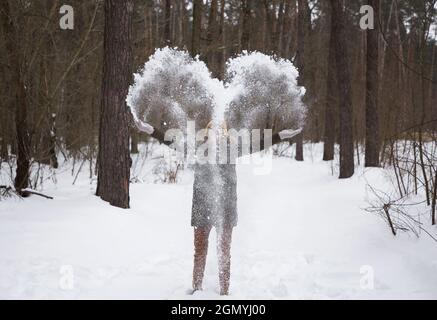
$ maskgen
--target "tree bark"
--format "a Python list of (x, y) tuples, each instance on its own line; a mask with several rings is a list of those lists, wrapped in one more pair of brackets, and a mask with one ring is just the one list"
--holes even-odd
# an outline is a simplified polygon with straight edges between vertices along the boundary
[(263, 42), (263, 46), (264, 52), (269, 52), (272, 48), (271, 44), (272, 40), (273, 28), (273, 14), (271, 13), (270, 6), (270, 1), (268, 0), (264, 0), (263, 3), (264, 11), (263, 9), (264, 20), (263, 25), (264, 29), (263, 34), (264, 37)]
[(242, 13), (243, 17), (242, 21), (242, 25), (241, 44), (240, 51), (246, 50), (250, 50), (250, 46), (251, 18), (251, 1), (249, 0), (243, 0), (242, 3)]
[[(337, 101), (335, 97), (337, 95), (338, 91), (336, 83), (336, 78), (335, 74), (336, 70), (335, 49), (335, 39), (331, 32), (330, 36), (328, 58), (328, 62), (327, 85), (327, 90), (325, 110), (324, 142), (324, 146), (323, 161), (329, 161), (334, 159), (335, 132), (336, 126)], [(332, 12), (330, 12), (331, 25), (333, 20)]]
[[(308, 0), (298, 0), (298, 32), (297, 38), (298, 46), (296, 56), (296, 64), (298, 68), (299, 72), (298, 83), (299, 86), (304, 86), (305, 72), (305, 64), (304, 60), (305, 50), (305, 33), (306, 11), (307, 6), (306, 1)], [(304, 161), (303, 154), (303, 132), (296, 137), (296, 151), (295, 160), (300, 161)]]
[(144, 49), (144, 53), (145, 61), (152, 54), (154, 47), (153, 26), (153, 0), (147, 0), (144, 7), (144, 43), (145, 41)]
[(308, 0), (298, 0), (298, 12), (297, 35), (297, 44), (296, 61), (296, 65), (298, 68), (299, 72), (298, 85), (304, 85), (304, 74), (305, 66), (304, 62), (305, 48), (305, 14), (306, 6), (305, 2)]
[(165, 0), (165, 12), (164, 31), (164, 37), (163, 41), (165, 46), (171, 45), (171, 0)]
[(3, 161), (8, 161), (8, 154), (9, 156), (8, 146), (6, 140), (6, 136), (3, 132), (3, 134), (1, 138), (0, 149), (0, 162)]
[(431, 213), (432, 225), (435, 225), (436, 223), (436, 218), (437, 200), (437, 169), (435, 172), (435, 176), (433, 189), (431, 209)]
[(283, 41), (284, 21), (284, 12), (285, 0), (281, 0), (279, 5), (278, 20), (277, 40), (277, 45), (276, 52), (280, 55), (281, 55), (283, 47)]
[(130, 142), (131, 147), (130, 148), (130, 152), (133, 154), (137, 154), (139, 153), (138, 146), (138, 134), (135, 129), (131, 130), (131, 138)]
[(202, 13), (202, 0), (194, 0), (193, 3), (193, 15), (192, 34), (191, 53), (193, 57), (194, 57), (200, 53), (200, 41), (201, 35)]
[(226, 55), (226, 47), (225, 43), (226, 39), (225, 34), (225, 26), (224, 28), (225, 20), (225, 0), (220, 0), (220, 17), (219, 36), (219, 40), (221, 48), (220, 49), (218, 55), (218, 68), (219, 72), (218, 77), (221, 80), (225, 79), (224, 78), (225, 71)]
[(295, 11), (295, 1), (291, 0), (286, 0), (285, 7), (284, 28), (283, 33), (285, 33), (283, 46), (281, 54), (285, 59), (289, 59), (290, 43), (291, 45), (292, 33), (293, 27), (292, 22), (293, 24), (292, 13), (294, 9)]
[(349, 68), (349, 61), (347, 53), (347, 49), (344, 11), (341, 2), (337, 0), (330, 0), (332, 11), (331, 34), (334, 38), (337, 75), (337, 79), (340, 107), (339, 105), (340, 119), (340, 173), (339, 178), (350, 178), (354, 173), (354, 158), (352, 121), (353, 116), (350, 73)]
[(1, 1), (0, 12), (2, 16), (3, 25), (3, 29), (5, 33), (5, 44), (6, 50), (9, 56), (9, 60), (11, 69), (11, 86), (14, 90), (15, 116), (16, 137), (17, 145), (17, 163), (16, 174), (14, 182), (14, 186), (17, 192), (21, 194), (21, 190), (27, 188), (29, 180), (30, 160), (29, 152), (30, 150), (30, 143), (27, 120), (28, 101), (26, 94), (25, 84), (23, 79), (21, 58), (21, 54), (19, 46), (19, 41), (17, 24), (12, 20), (12, 16), (8, 0)]
[(105, 0), (104, 59), (103, 72), (99, 143), (99, 166), (97, 190), (96, 194), (112, 205), (123, 208), (129, 208), (129, 189), (130, 167), (128, 111), (125, 100), (131, 78), (131, 58), (132, 22), (133, 4), (132, 0), (123, 1), (111, 0)]
[(379, 18), (380, 0), (368, 0), (368, 4), (374, 9), (375, 25), (375, 29), (369, 29), (366, 31), (367, 41), (366, 64), (366, 136), (365, 159), (365, 167), (379, 167), (379, 128), (378, 105), (379, 77), (378, 71), (379, 57), (379, 50), (378, 46), (379, 42)]
[(219, 27), (217, 19), (218, 13), (218, 0), (211, 0), (210, 10), (209, 17), (207, 35), (206, 61), (208, 67), (214, 77), (218, 77), (220, 73), (219, 66), (219, 56), (218, 47), (220, 46), (219, 39)]

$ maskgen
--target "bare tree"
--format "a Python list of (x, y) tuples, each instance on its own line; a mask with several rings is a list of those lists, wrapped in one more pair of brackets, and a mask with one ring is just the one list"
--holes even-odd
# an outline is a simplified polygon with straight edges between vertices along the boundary
[(27, 120), (28, 100), (26, 94), (26, 90), (22, 70), (22, 62), (21, 60), (22, 54), (19, 46), (20, 42), (18, 38), (19, 30), (17, 26), (22, 24), (22, 15), (17, 15), (21, 21), (13, 21), (9, 0), (1, 1), (0, 12), (3, 23), (3, 27), (5, 34), (5, 46), (9, 57), (11, 72), (11, 83), (14, 94), (15, 112), (15, 124), (17, 147), (17, 166), (14, 184), (16, 191), (21, 193), (21, 190), (27, 188), (28, 184), (29, 176), (30, 161), (29, 157), (30, 145), (28, 130)]
[(191, 53), (193, 57), (199, 54), (200, 52), (201, 27), (202, 23), (202, 7), (203, 5), (202, 0), (193, 0), (193, 15), (192, 32)]
[(339, 111), (340, 115), (340, 173), (339, 178), (348, 178), (352, 176), (354, 172), (354, 165), (353, 132), (352, 128), (353, 122), (352, 111), (351, 80), (349, 66), (349, 58), (347, 54), (345, 22), (345, 14), (342, 3), (336, 0), (330, 0), (332, 10), (331, 35), (334, 39), (336, 64), (338, 89), (340, 105)]
[(284, 12), (285, 0), (281, 0), (279, 6), (278, 19), (277, 38), (277, 52), (280, 53), (282, 52), (283, 40), (284, 20)]
[(282, 50), (281, 54), (283, 58), (289, 59), (289, 53), (291, 41), (292, 40), (293, 20), (292, 15), (294, 12), (296, 4), (295, 1), (291, 0), (286, 0), (285, 3), (284, 24), (283, 31), (284, 37)]
[[(375, 167), (379, 166), (379, 128), (378, 105), (379, 75), (378, 77), (379, 47), (379, 23), (376, 21), (374, 29), (367, 29), (366, 33), (367, 37), (366, 67), (366, 137), (365, 160), (365, 167)], [(380, 0), (368, 0), (368, 4), (374, 9), (374, 15), (377, 21), (379, 21)]]
[(133, 4), (132, 0), (123, 1), (111, 0), (105, 0), (104, 59), (100, 124), (99, 147), (99, 165), (97, 195), (112, 205), (123, 208), (129, 208), (129, 188), (130, 168), (128, 111), (125, 100), (131, 78), (131, 44)]
[[(298, 85), (303, 86), (305, 82), (305, 63), (304, 59), (305, 53), (305, 34), (306, 36), (305, 28), (307, 4), (306, 1), (308, 0), (298, 0), (298, 19), (297, 34), (298, 47), (296, 55), (296, 61), (299, 71)], [(303, 132), (296, 137), (296, 152), (295, 159), (298, 161), (303, 161)]]
[(241, 4), (242, 4), (241, 12), (242, 16), (242, 23), (241, 42), (240, 51), (245, 50), (250, 50), (250, 40), (251, 24), (251, 20), (252, 4), (250, 0), (242, 0)]
[(219, 40), (220, 46), (218, 54), (218, 73), (219, 71), (218, 78), (223, 80), (225, 71), (226, 51), (226, 47), (225, 26), (225, 0), (220, 0), (220, 15), (219, 36)]
[[(324, 146), (323, 161), (329, 161), (334, 159), (334, 150), (336, 126), (335, 127), (336, 121), (335, 121), (337, 114), (337, 103), (336, 96), (338, 92), (335, 73), (336, 71), (335, 46), (334, 37), (331, 32), (330, 36), (328, 56), (328, 64), (327, 66), (328, 70), (326, 82), (327, 88), (326, 96), (325, 115), (324, 138)], [(329, 10), (330, 22), (332, 25), (332, 19), (333, 19), (331, 10)]]
[(171, 0), (165, 0), (165, 8), (164, 13), (165, 11), (164, 30), (164, 37), (163, 41), (164, 45), (170, 45), (171, 43)]
[(206, 60), (209, 68), (214, 77), (218, 77), (220, 73), (219, 58), (217, 50), (218, 46), (220, 45), (219, 40), (219, 26), (217, 18), (218, 14), (218, 0), (211, 0), (211, 3), (209, 17), (207, 35)]

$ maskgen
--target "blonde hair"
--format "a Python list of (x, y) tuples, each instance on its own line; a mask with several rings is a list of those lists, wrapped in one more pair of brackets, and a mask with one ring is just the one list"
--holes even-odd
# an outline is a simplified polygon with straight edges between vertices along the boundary
[[(221, 125), (221, 127), (223, 130), (225, 136), (229, 135), (228, 134), (227, 124), (226, 121), (223, 121)], [(212, 127), (213, 121), (211, 120), (207, 125), (205, 129), (206, 129), (206, 133), (208, 136), (209, 132), (209, 129), (213, 128)]]

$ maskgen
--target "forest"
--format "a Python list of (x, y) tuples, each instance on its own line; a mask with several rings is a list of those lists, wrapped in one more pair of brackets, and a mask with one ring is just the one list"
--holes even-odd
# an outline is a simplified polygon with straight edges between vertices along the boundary
[[(209, 231), (196, 231), (203, 212), (225, 212), (225, 225), (237, 223), (232, 214), (238, 206), (239, 218), (232, 249), (233, 262), (230, 294), (239, 298), (342, 298), (436, 298), (437, 186), (437, 0), (131, 0), (5, 0), (0, 3), (0, 251), (9, 253), (0, 257), (0, 298), (179, 298), (186, 295), (190, 280), (192, 233), (189, 227), (190, 209), (195, 243), (193, 298), (216, 299), (215, 280), (207, 278), (202, 289), (203, 273), (216, 273), (215, 267), (205, 263)], [(193, 119), (197, 128), (211, 131), (237, 129), (271, 129), (271, 144), (246, 152), (256, 162), (247, 167), (240, 163), (206, 172), (189, 163), (182, 153), (170, 148), (164, 136), (169, 128), (188, 130), (188, 121)], [(231, 231), (220, 222), (217, 233), (220, 293), (229, 294)], [(362, 278), (370, 266), (375, 279), (371, 290), (363, 289)], [(257, 162), (272, 166), (268, 174), (258, 176), (252, 172)], [(217, 110), (221, 110), (221, 128), (214, 127)], [(64, 279), (71, 273), (75, 275), (75, 285)], [(163, 274), (153, 274), (160, 267)], [(185, 239), (178, 250), (177, 242)]]

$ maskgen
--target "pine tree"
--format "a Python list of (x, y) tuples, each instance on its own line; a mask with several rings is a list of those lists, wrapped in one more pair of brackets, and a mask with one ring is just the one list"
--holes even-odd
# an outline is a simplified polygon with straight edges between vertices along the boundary
[(351, 86), (351, 80), (349, 68), (349, 58), (347, 54), (347, 48), (345, 24), (345, 14), (342, 3), (337, 0), (330, 0), (332, 11), (331, 34), (334, 38), (335, 55), (336, 61), (337, 79), (339, 99), (340, 127), (340, 173), (339, 178), (348, 178), (352, 176), (354, 172), (353, 137), (352, 121), (353, 117)]
[[(12, 19), (11, 8), (8, 0), (1, 1), (0, 13), (3, 23), (3, 29), (5, 33), (5, 45), (9, 58), (9, 64), (11, 68), (11, 84), (13, 89), (15, 109), (15, 123), (17, 150), (17, 165), (16, 174), (14, 182), (14, 186), (17, 192), (21, 193), (21, 190), (28, 187), (30, 163), (30, 158), (29, 153), (30, 149), (30, 145), (27, 120), (28, 100), (26, 94), (26, 90), (21, 67), (22, 63), (21, 60), (22, 54), (20, 48), (20, 42), (18, 38), (18, 33), (17, 22)], [(23, 23), (23, 19), (19, 18), (19, 24)]]
[(375, 24), (374, 29), (367, 29), (366, 33), (367, 39), (366, 66), (366, 136), (365, 159), (365, 167), (375, 167), (379, 166), (379, 128), (378, 105), (378, 93), (379, 87), (378, 74), (379, 48), (378, 50), (379, 34), (379, 18), (380, 0), (369, 0), (368, 4), (373, 8), (374, 12)]
[(129, 134), (128, 111), (125, 100), (131, 78), (131, 44), (133, 4), (132, 0), (123, 1), (111, 0), (105, 0), (104, 56), (100, 123), (99, 142), (99, 165), (97, 190), (96, 194), (112, 205), (123, 208), (129, 208), (129, 187), (130, 171)]

